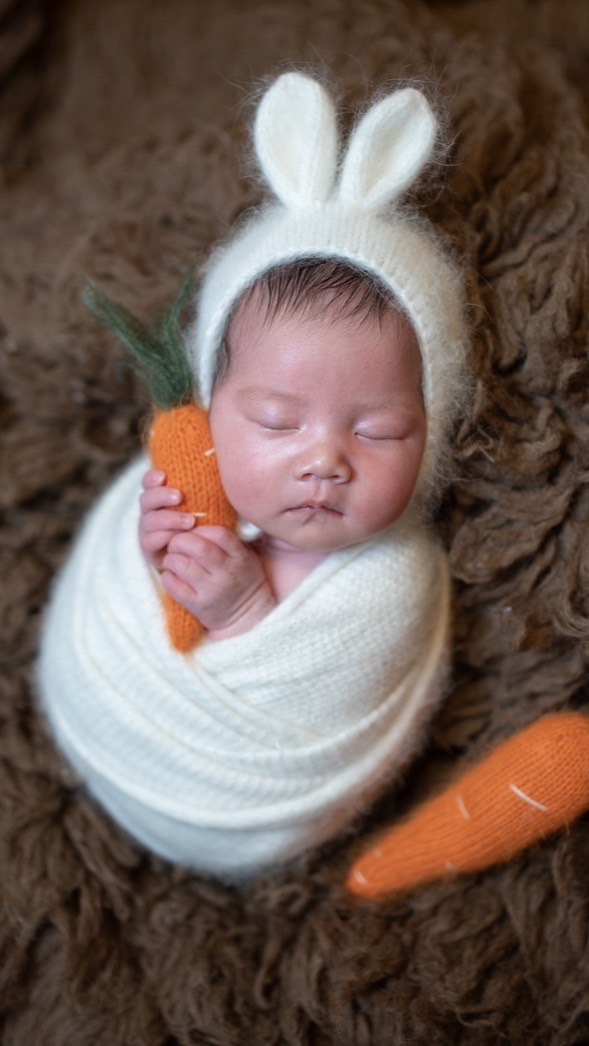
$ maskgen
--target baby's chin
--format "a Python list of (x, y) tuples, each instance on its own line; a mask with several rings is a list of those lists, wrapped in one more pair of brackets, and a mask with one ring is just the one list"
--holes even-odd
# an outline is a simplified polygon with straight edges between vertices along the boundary
[(367, 542), (389, 529), (391, 523), (380, 528), (371, 530), (361, 530), (357, 532), (337, 535), (325, 533), (311, 533), (311, 527), (296, 535), (272, 534), (262, 530), (260, 539), (266, 547), (278, 553), (295, 555), (325, 557), (332, 553)]

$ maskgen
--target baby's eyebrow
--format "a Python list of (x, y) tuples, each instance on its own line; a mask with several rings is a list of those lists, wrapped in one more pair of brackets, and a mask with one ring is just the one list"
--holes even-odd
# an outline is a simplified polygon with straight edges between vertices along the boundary
[[(304, 406), (305, 398), (289, 391), (261, 385), (252, 385), (241, 389), (239, 394), (244, 400), (253, 402), (262, 400), (266, 402), (293, 407)], [(355, 411), (360, 414), (367, 416), (375, 416), (393, 413), (397, 414), (402, 413), (413, 417), (417, 412), (406, 404), (405, 398), (393, 395), (383, 400), (368, 401), (356, 404)]]
[(296, 404), (302, 402), (302, 398), (293, 393), (263, 386), (249, 386), (240, 390), (241, 396), (247, 399), (260, 399), (273, 400), (290, 404)]

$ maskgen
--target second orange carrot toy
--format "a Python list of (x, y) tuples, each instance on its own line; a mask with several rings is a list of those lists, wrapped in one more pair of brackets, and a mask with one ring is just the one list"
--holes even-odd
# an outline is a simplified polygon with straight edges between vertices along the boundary
[(451, 874), (479, 872), (497, 863), (509, 861), (528, 846), (571, 824), (589, 808), (589, 715), (562, 712), (546, 716), (502, 744), (479, 764), (470, 769), (441, 794), (417, 808), (414, 814), (386, 834), (354, 864), (346, 883), (348, 891), (359, 897), (376, 898), (387, 896)]

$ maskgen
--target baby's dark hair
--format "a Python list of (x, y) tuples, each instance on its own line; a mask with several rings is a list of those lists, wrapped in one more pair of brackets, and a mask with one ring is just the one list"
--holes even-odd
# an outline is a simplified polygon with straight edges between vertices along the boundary
[(256, 305), (261, 311), (263, 322), (270, 322), (280, 315), (297, 314), (307, 318), (322, 316), (329, 310), (340, 319), (356, 320), (360, 325), (369, 322), (381, 323), (386, 315), (394, 314), (404, 316), (402, 308), (388, 289), (373, 275), (339, 259), (300, 258), (293, 262), (281, 264), (263, 273), (244, 293), (230, 315), (217, 359), (215, 385), (226, 376), (230, 363), (229, 335), (232, 321), (238, 309), (255, 298)]

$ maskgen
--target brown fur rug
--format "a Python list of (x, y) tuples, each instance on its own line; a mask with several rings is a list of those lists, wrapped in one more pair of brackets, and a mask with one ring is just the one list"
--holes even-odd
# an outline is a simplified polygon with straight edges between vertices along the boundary
[[(587, 314), (589, 7), (583, 0), (149, 0), (0, 0), (0, 339), (2, 455), (0, 773), (0, 1038), (4, 1046), (120, 1046), (352, 1044), (581, 1044), (589, 1041), (589, 817), (504, 867), (430, 886), (385, 905), (347, 900), (341, 884), (359, 840), (434, 789), (461, 765), (548, 710), (587, 706), (589, 611), (589, 386)], [(457, 435), (457, 471), (441, 513), (455, 576), (456, 645), (453, 689), (433, 728), (429, 749), (405, 780), (349, 837), (239, 894), (155, 860), (125, 839), (74, 784), (48, 736), (36, 706), (33, 665), (48, 587), (89, 504), (137, 448), (146, 401), (119, 348), (84, 312), (80, 292), (90, 276), (146, 319), (172, 301), (183, 275), (256, 194), (242, 179), (250, 91), (260, 80), (294, 62), (330, 75), (350, 115), (378, 89), (414, 75), (434, 84), (449, 113), (452, 148), (439, 180), (420, 190), (427, 212), (463, 255), (468, 283), (477, 392)]]

